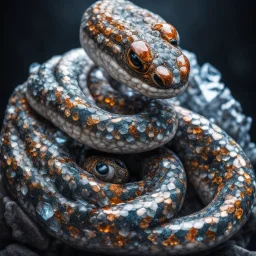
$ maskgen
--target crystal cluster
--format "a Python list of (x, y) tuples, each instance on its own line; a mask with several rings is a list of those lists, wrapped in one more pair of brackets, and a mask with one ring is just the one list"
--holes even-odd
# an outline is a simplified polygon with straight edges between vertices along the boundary
[(242, 113), (242, 109), (240, 103), (234, 99), (229, 88), (227, 88), (221, 80), (221, 73), (214, 67), (210, 64), (206, 63), (200, 67), (195, 54), (184, 50), (184, 54), (188, 57), (191, 66), (190, 81), (188, 89), (182, 94), (175, 99), (181, 105), (208, 118), (213, 121), (234, 138), (243, 149), (251, 161), (255, 169), (256, 166), (256, 145), (251, 140), (249, 133), (252, 122), (252, 118), (247, 116)]

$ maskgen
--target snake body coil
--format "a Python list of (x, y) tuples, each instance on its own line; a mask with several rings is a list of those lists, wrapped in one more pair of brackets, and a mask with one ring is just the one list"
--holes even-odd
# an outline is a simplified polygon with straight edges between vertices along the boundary
[[(2, 171), (8, 189), (27, 213), (51, 235), (64, 242), (85, 250), (101, 251), (111, 253), (176, 255), (201, 251), (224, 242), (239, 230), (249, 217), (255, 195), (255, 178), (253, 169), (247, 157), (233, 139), (217, 126), (205, 118), (191, 111), (178, 106), (171, 106), (168, 100), (149, 98), (167, 98), (172, 97), (184, 91), (188, 83), (189, 63), (178, 47), (179, 37), (174, 27), (164, 22), (159, 16), (138, 7), (127, 1), (105, 1), (97, 2), (85, 12), (80, 30), (81, 42), (86, 52), (80, 49), (73, 50), (62, 56), (52, 58), (32, 73), (26, 83), (16, 88), (9, 102), (2, 131), (1, 153)], [(155, 150), (141, 155), (144, 161), (141, 165), (143, 176), (142, 180), (127, 183), (130, 176), (125, 164), (112, 155), (91, 156), (86, 146), (101, 151), (112, 153), (136, 153)], [(207, 207), (195, 213), (180, 218), (179, 214), (186, 192), (186, 175), (191, 182)], [(172, 146), (177, 154), (162, 146), (168, 143), (173, 137)], [(133, 88), (125, 90), (123, 84)]]

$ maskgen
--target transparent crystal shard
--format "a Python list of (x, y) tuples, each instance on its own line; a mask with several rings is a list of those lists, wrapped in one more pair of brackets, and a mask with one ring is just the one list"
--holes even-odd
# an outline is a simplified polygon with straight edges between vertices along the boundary
[(202, 79), (210, 82), (220, 82), (221, 78), (222, 77), (220, 72), (214, 67), (210, 64), (209, 63), (205, 63), (201, 68), (200, 73)]
[(256, 166), (256, 148), (255, 143), (251, 142), (249, 132), (251, 128), (252, 119), (246, 116), (242, 113), (242, 109), (240, 103), (234, 99), (229, 89), (221, 81), (221, 75), (219, 71), (209, 63), (206, 63), (200, 67), (197, 61), (195, 54), (184, 50), (184, 54), (189, 58), (191, 68), (189, 85), (186, 91), (175, 99), (169, 100), (174, 103), (183, 106), (204, 116), (214, 122), (222, 128), (238, 142), (250, 159), (255, 168)]
[(208, 83), (202, 82), (199, 86), (203, 96), (204, 96), (205, 101), (209, 103), (210, 102), (214, 100), (214, 99), (218, 97), (223, 90), (224, 89), (224, 85), (221, 83), (214, 83), (216, 82)]

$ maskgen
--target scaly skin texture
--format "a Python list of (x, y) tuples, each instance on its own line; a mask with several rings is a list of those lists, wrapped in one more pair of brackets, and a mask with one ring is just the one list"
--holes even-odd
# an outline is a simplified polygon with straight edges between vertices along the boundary
[[(109, 1), (111, 0), (97, 2), (86, 11), (83, 17), (80, 32), (80, 38), (81, 44), (87, 53), (94, 62), (108, 71), (110, 75), (118, 81), (127, 85), (145, 95), (154, 98), (169, 98), (177, 95), (183, 92), (187, 88), (190, 66), (187, 57), (183, 54), (178, 46), (179, 42), (179, 36), (177, 30), (171, 25), (166, 23), (162, 18), (157, 15), (152, 13), (145, 9), (140, 8), (128, 1), (121, 0)], [(133, 66), (130, 56), (131, 51), (135, 52), (141, 63), (141, 67)], [(156, 74), (159, 79), (154, 79)]]
[(84, 67), (90, 68), (91, 61), (81, 48), (77, 50), (73, 50), (64, 55), (62, 59), (56, 58), (50, 60), (40, 67), (38, 72), (31, 75), (27, 83), (28, 84), (27, 97), (31, 106), (38, 112), (76, 140), (96, 149), (102, 151), (116, 153), (132, 153), (150, 150), (161, 146), (172, 139), (177, 129), (177, 120), (175, 112), (169, 103), (158, 100), (151, 101), (145, 109), (145, 110), (137, 114), (126, 116), (122, 116), (108, 112), (98, 107), (87, 97), (83, 94), (77, 78), (84, 72)]
[[(26, 83), (16, 88), (9, 102), (2, 131), (1, 144), (1, 170), (8, 190), (31, 218), (42, 226), (49, 235), (78, 248), (114, 254), (118, 253), (154, 255), (166, 255), (189, 254), (213, 247), (225, 241), (239, 230), (249, 217), (255, 195), (255, 178), (254, 171), (247, 157), (237, 143), (220, 128), (205, 118), (189, 110), (176, 106), (171, 107), (167, 100), (154, 100), (144, 97), (140, 100), (137, 92), (130, 90), (124, 93), (122, 82), (146, 96), (164, 98), (180, 94), (186, 86), (189, 70), (188, 61), (174, 42), (179, 40), (177, 32), (156, 15), (137, 7), (126, 1), (116, 1), (100, 1), (87, 10), (82, 20), (81, 33), (82, 44), (90, 57), (118, 81), (108, 83), (108, 79), (100, 69), (95, 68), (93, 62), (81, 49), (73, 50), (60, 57), (55, 57), (41, 66), (37, 71), (33, 72)], [(122, 162), (111, 156), (87, 156), (87, 146), (110, 153), (135, 153), (156, 149), (140, 156), (145, 160), (141, 165), (141, 171), (144, 175), (142, 180), (126, 183), (129, 175), (127, 168)], [(186, 174), (207, 207), (193, 214), (181, 217), (176, 217), (182, 205), (186, 190)], [(161, 146), (173, 139), (174, 149), (177, 155), (168, 149)], [(149, 29), (152, 33), (152, 37), (140, 32)], [(138, 101), (138, 106), (125, 106)], [(135, 67), (133, 63), (143, 66)]]

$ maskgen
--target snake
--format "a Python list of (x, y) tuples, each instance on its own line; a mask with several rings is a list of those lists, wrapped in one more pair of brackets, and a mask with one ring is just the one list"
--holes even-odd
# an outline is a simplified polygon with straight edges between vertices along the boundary
[[(255, 175), (251, 163), (239, 145), (223, 130), (209, 120), (192, 111), (171, 103), (168, 99), (183, 93), (189, 82), (189, 61), (179, 46), (180, 40), (177, 30), (158, 15), (124, 0), (103, 0), (95, 3), (85, 11), (81, 21), (80, 34), (81, 48), (72, 50), (61, 56), (55, 56), (43, 64), (33, 69), (27, 81), (16, 88), (9, 101), (1, 134), (1, 170), (7, 189), (27, 214), (51, 236), (65, 243), (83, 250), (113, 254), (175, 255), (197, 253), (224, 243), (240, 229), (250, 216), (255, 196)], [(179, 213), (187, 190), (187, 179), (191, 182), (206, 207), (198, 211), (184, 216)], [(138, 177), (132, 179), (130, 165)]]

